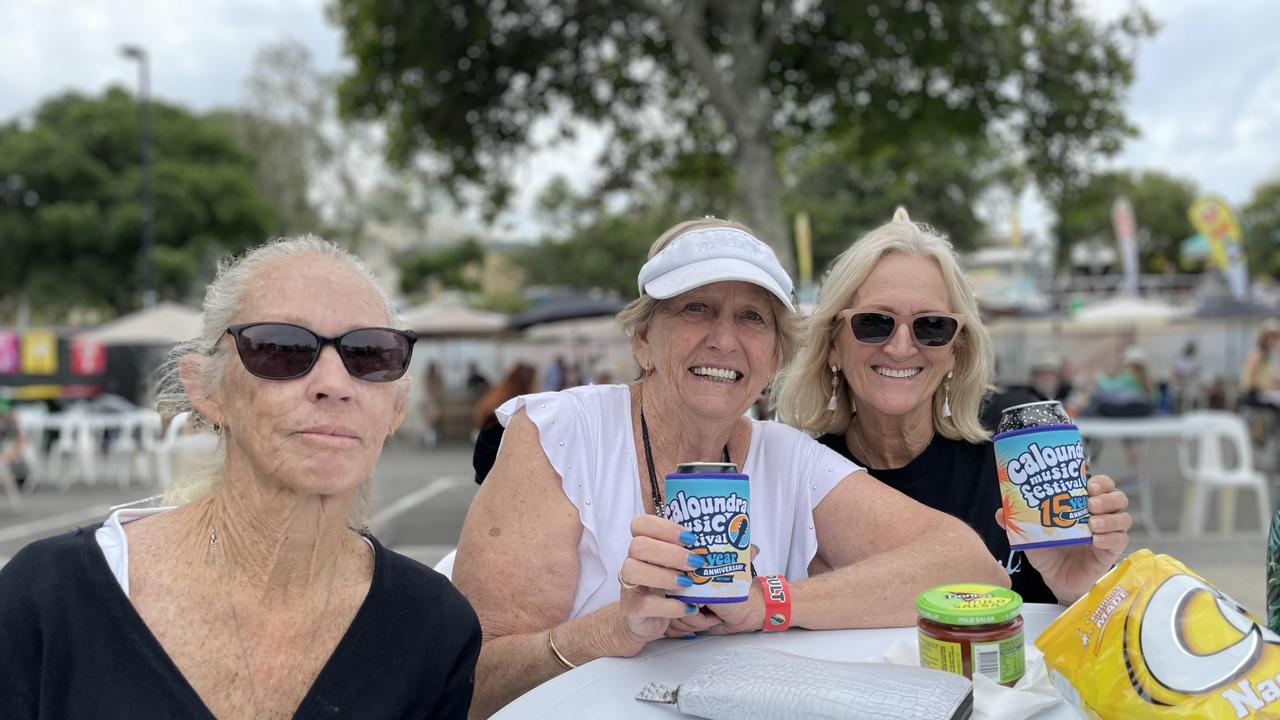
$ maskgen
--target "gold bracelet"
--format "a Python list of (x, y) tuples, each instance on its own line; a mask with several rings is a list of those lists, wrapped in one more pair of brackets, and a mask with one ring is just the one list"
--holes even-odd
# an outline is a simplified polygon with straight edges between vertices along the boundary
[(552, 631), (550, 628), (547, 632), (547, 642), (552, 654), (563, 667), (568, 670), (572, 670), (576, 668), (576, 666), (565, 658), (556, 647), (552, 638)]

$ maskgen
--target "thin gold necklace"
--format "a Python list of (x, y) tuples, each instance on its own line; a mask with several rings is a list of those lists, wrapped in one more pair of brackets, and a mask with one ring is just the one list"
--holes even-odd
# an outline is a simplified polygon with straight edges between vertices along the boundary
[(865, 447), (858, 436), (858, 432), (851, 427), (848, 436), (850, 440), (850, 446), (857, 446), (849, 448), (855, 456), (855, 459), (864, 464), (869, 466), (870, 460), (865, 451)]
[[(231, 612), (237, 644), (240, 652), (242, 665), (246, 671), (251, 695), (256, 712), (261, 712), (264, 708), (253, 674), (248, 647), (244, 640), (244, 635), (236, 607), (230, 591), (225, 569), (225, 562), (216, 532), (216, 528), (211, 527), (209, 541), (225, 599)], [(324, 607), (317, 618), (307, 643), (295, 662), (291, 676), (300, 677), (302, 662), (308, 657), (318, 637), (324, 618), (328, 613), (331, 601), (333, 586), (336, 580), (336, 568), (338, 552), (335, 551), (331, 567), (331, 575), (326, 594)], [(295, 713), (286, 712), (285, 717), (290, 716)]]

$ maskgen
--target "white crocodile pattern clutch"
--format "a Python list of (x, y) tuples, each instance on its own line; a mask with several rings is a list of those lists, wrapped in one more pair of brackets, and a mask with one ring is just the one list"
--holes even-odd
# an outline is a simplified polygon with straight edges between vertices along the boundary
[(784, 720), (794, 718), (844, 720), (964, 720), (970, 717), (973, 699), (971, 682), (962, 676), (924, 668), (874, 663), (857, 663), (822, 660), (756, 647), (742, 647), (720, 656), (698, 670), (675, 689), (650, 682), (636, 697), (641, 701), (675, 704), (680, 712), (709, 720)]

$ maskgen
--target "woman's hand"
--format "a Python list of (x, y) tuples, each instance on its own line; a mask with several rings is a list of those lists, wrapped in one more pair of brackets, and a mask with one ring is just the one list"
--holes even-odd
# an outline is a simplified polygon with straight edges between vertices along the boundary
[(756, 578), (752, 578), (747, 600), (739, 603), (712, 604), (705, 606), (705, 610), (718, 619), (718, 623), (709, 629), (709, 634), (726, 635), (747, 632), (759, 631), (763, 627), (766, 607), (762, 588)]
[(676, 636), (699, 631), (719, 622), (700, 618), (696, 605), (665, 597), (666, 592), (680, 590), (691, 586), (685, 572), (700, 566), (705, 562), (701, 556), (690, 553), (686, 545), (693, 540), (679, 524), (656, 516), (644, 515), (633, 518), (631, 525), (632, 541), (618, 575), (622, 585), (619, 602), (620, 615), (631, 656), (643, 648), (648, 642), (668, 634), (668, 629), (675, 625)]
[[(748, 599), (740, 603), (709, 603), (702, 606), (699, 613), (690, 617), (673, 620), (667, 632), (667, 637), (686, 637), (692, 633), (707, 631), (711, 634), (724, 635), (760, 629), (763, 623), (765, 605), (762, 592), (755, 577), (750, 582)], [(759, 547), (753, 544), (750, 547), (750, 563), (753, 563), (759, 552)]]
[[(1089, 525), (1093, 535), (1093, 543), (1024, 551), (1026, 556), (1061, 603), (1070, 604), (1087, 592), (1097, 580), (1111, 568), (1128, 545), (1132, 518), (1126, 510), (1129, 498), (1121, 491), (1116, 490), (1114, 481), (1108, 475), (1094, 475), (1087, 483), (1089, 518)], [(996, 522), (1004, 528), (1003, 508), (996, 511)]]

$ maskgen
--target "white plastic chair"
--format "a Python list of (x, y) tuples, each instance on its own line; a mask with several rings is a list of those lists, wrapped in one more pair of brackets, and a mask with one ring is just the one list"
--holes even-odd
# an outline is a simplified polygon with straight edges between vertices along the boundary
[[(1266, 477), (1255, 469), (1247, 425), (1241, 417), (1232, 413), (1217, 411), (1198, 411), (1184, 415), (1188, 433), (1178, 447), (1180, 465), (1188, 484), (1183, 507), (1182, 528), (1195, 537), (1203, 532), (1210, 490), (1222, 490), (1219, 494), (1219, 524), (1222, 531), (1234, 526), (1235, 505), (1233, 492), (1235, 487), (1250, 487), (1256, 492), (1261, 532), (1267, 532), (1272, 511)], [(1237, 463), (1228, 467), (1223, 447), (1230, 447)], [(1191, 452), (1193, 446), (1195, 450), (1194, 459)]]
[(132, 469), (141, 471), (140, 480), (154, 484), (158, 484), (156, 454), (162, 441), (162, 435), (165, 429), (160, 414), (154, 410), (144, 409), (138, 411), (134, 416), (137, 428), (137, 450), (132, 465)]
[(168, 488), (178, 474), (206, 464), (214, 460), (219, 441), (217, 436), (209, 432), (183, 433), (191, 418), (191, 412), (182, 412), (174, 416), (167, 427), (161, 441), (155, 446), (154, 457), (155, 476), (161, 489)]
[(97, 442), (101, 440), (100, 426), (88, 412), (74, 411), (49, 416), (46, 420), (48, 428), (57, 430), (59, 434), (49, 451), (47, 466), (47, 478), (57, 482), (63, 491), (67, 491), (75, 480), (82, 480), (88, 484), (95, 484), (97, 477)]
[(456, 548), (449, 552), (432, 568), (437, 572), (452, 580), (452, 572), (457, 551)]
[[(106, 476), (116, 480), (121, 489), (126, 489), (135, 477), (139, 465), (146, 467), (147, 463), (138, 460), (146, 460), (146, 456), (154, 450), (160, 425), (159, 414), (151, 410), (137, 410), (112, 417), (110, 427), (116, 431), (105, 458)], [(151, 475), (148, 468), (143, 474)]]
[(152, 448), (153, 476), (160, 489), (166, 489), (172, 484), (173, 476), (173, 449), (177, 443), (177, 438), (188, 423), (191, 416), (191, 412), (182, 412), (175, 415), (170, 421), (159, 440)]

